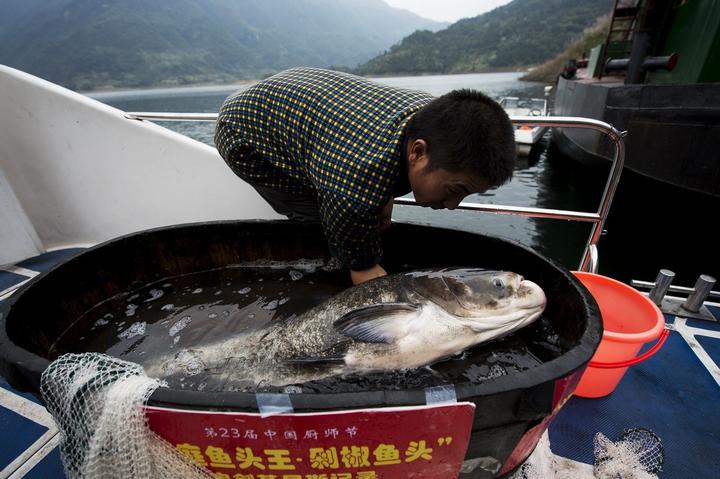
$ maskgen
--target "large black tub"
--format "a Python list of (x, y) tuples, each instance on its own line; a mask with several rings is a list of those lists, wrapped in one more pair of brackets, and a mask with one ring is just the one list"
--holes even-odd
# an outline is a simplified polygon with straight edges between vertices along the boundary
[[(500, 477), (513, 470), (529, 455), (550, 421), (573, 390), (583, 370), (597, 348), (603, 331), (598, 306), (585, 288), (565, 268), (520, 245), (488, 236), (415, 225), (394, 224), (384, 236), (386, 269), (392, 273), (421, 267), (470, 266), (514, 271), (539, 284), (548, 297), (544, 329), (529, 327), (519, 333), (532, 344), (534, 335), (552, 334), (556, 355), (538, 355), (543, 360), (534, 367), (477, 381), (454, 379), (456, 401), (475, 404), (467, 451), (460, 478)], [(258, 260), (293, 261), (303, 258), (330, 258), (321, 228), (284, 221), (243, 221), (194, 224), (157, 229), (121, 237), (88, 250), (30, 281), (0, 307), (0, 372), (14, 387), (38, 393), (41, 373), (59, 353), (71, 351), (73, 347), (57, 348), (56, 341), (70, 329), (77, 329), (85, 313), (106, 300), (161, 280)], [(294, 413), (313, 413), (378, 408), (392, 408), (427, 405), (427, 387), (439, 386), (430, 379), (411, 387), (381, 387), (374, 383), (341, 392), (286, 390)], [(149, 406), (194, 411), (223, 411), (238, 413), (258, 413), (258, 395), (252, 392), (195, 390), (174, 386), (158, 389), (149, 399)], [(483, 359), (489, 356), (493, 343), (479, 346)], [(471, 368), (472, 353), (455, 366)], [(430, 461), (430, 455), (411, 457), (408, 449), (406, 460)], [(393, 477), (389, 469), (378, 468), (377, 477)], [(443, 444), (441, 439), (434, 446), (438, 454)], [(243, 438), (224, 429), (242, 444)], [(411, 477), (441, 477), (416, 473)], [(337, 477), (372, 477), (368, 471), (365, 476), (347, 475)], [(425, 423), (414, 425), (422, 433)], [(322, 472), (340, 472), (331, 468)]]

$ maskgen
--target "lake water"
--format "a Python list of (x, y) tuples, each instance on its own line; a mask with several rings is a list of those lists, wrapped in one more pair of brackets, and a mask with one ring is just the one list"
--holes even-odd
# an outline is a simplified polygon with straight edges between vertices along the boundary
[[(653, 181), (626, 170), (623, 174), (606, 226), (607, 233), (600, 241), (600, 272), (627, 282), (631, 279), (653, 280), (661, 267), (677, 272), (674, 284), (692, 286), (700, 273), (720, 276), (720, 259), (707, 222), (720, 205), (717, 200)], [(546, 135), (539, 149), (518, 161), (513, 178), (509, 183), (482, 195), (473, 195), (465, 200), (471, 202), (596, 212), (607, 176), (603, 169), (589, 169), (565, 157), (556, 150)], [(407, 206), (396, 206), (392, 217), (397, 220), (446, 227), (508, 238), (526, 245), (572, 269), (577, 269), (590, 229), (587, 224), (545, 219), (534, 219), (477, 212), (438, 210)], [(224, 99), (234, 91), (248, 86), (236, 85), (124, 91), (95, 93), (92, 97), (125, 111), (188, 112), (217, 112)], [(477, 89), (496, 99), (507, 96), (542, 97), (544, 84), (518, 81), (520, 73), (493, 73), (380, 78), (374, 80), (393, 86), (422, 90), (437, 96), (457, 88)], [(195, 122), (163, 122), (163, 126), (212, 146), (214, 124)]]

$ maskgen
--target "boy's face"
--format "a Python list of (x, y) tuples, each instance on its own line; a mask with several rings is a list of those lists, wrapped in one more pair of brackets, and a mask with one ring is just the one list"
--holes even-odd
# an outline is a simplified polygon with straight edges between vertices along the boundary
[(469, 174), (461, 172), (453, 172), (440, 168), (428, 171), (429, 156), (423, 147), (417, 148), (410, 147), (408, 157), (408, 179), (417, 204), (424, 207), (430, 207), (434, 209), (455, 209), (466, 196), (475, 193), (483, 193), (491, 186), (484, 179), (473, 177)]

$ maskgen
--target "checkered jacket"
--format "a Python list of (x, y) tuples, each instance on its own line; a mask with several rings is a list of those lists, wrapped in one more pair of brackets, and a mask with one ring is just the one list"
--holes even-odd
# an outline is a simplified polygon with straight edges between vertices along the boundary
[(350, 74), (312, 68), (295, 68), (280, 73), (230, 96), (221, 107), (215, 134), (215, 143), (221, 155), (237, 175), (252, 184), (269, 187), (289, 194), (310, 195), (317, 198), (321, 220), (331, 251), (349, 268), (359, 270), (378, 264), (382, 255), (378, 226), (383, 207), (393, 196), (395, 186), (403, 169), (402, 132), (411, 115), (434, 98), (423, 92), (387, 87)]

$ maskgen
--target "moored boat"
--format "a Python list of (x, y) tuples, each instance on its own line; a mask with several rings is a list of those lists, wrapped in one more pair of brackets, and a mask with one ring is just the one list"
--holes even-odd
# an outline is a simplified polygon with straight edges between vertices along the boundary
[[(720, 163), (716, 160), (720, 147), (720, 70), (717, 53), (720, 48), (720, 3), (699, 1), (677, 2), (657, 0), (635, 0), (628, 2), (616, 2), (606, 41), (592, 49), (584, 67), (560, 76), (555, 89), (554, 114), (562, 116), (581, 116), (605, 121), (626, 132), (627, 156), (626, 167), (655, 180), (716, 197), (720, 196)], [(568, 157), (590, 165), (606, 165), (609, 159), (607, 147), (600, 136), (580, 130), (553, 129), (553, 140)]]
[[(509, 116), (547, 116), (548, 112), (547, 105), (547, 99), (543, 98), (534, 98), (504, 97), (498, 101)], [(542, 137), (547, 130), (547, 127), (540, 126), (516, 125), (514, 134), (517, 147), (518, 154), (523, 155), (529, 155), (532, 148)]]

